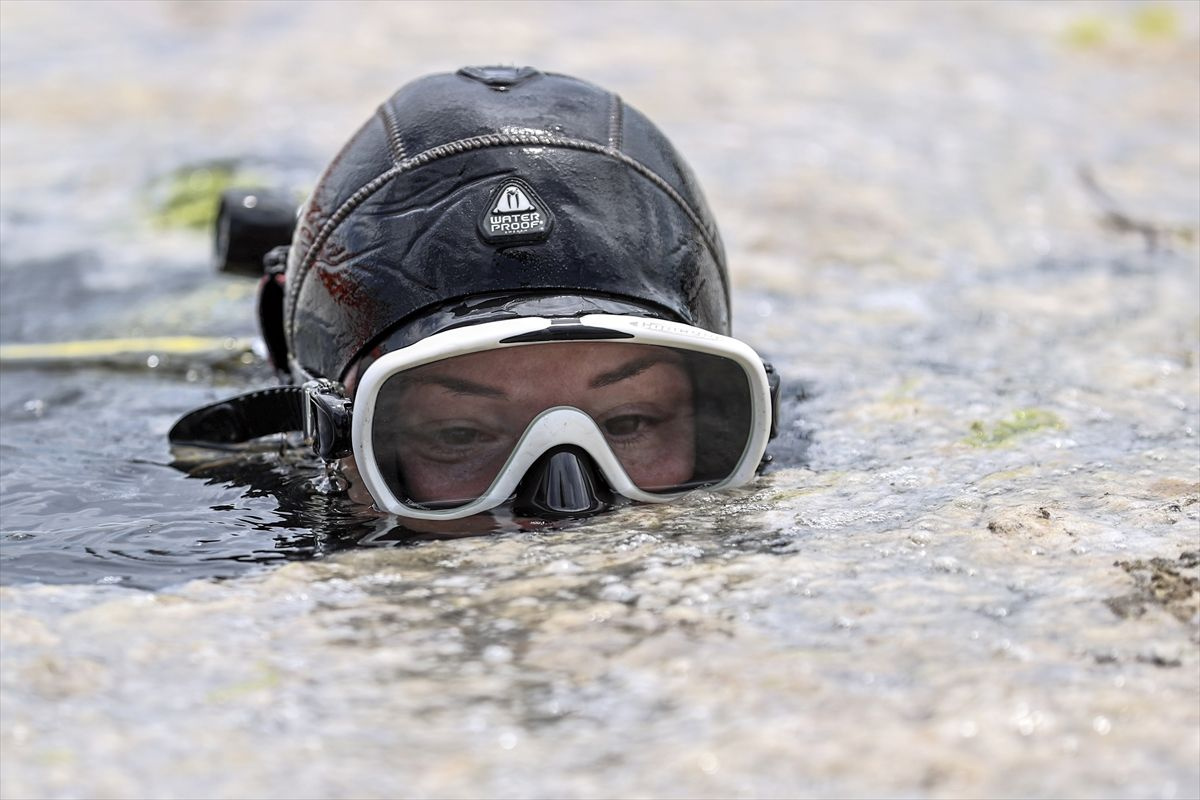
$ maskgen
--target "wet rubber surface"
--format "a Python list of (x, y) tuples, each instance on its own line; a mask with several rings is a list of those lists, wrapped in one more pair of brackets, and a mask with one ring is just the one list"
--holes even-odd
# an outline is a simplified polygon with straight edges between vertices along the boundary
[(781, 368), (789, 395), (775, 470), (748, 489), (671, 506), (632, 508), (562, 530), (416, 543), (347, 503), (314, 492), (315, 467), (266, 450), (249, 465), (209, 464), (192, 478), (172, 468), (164, 432), (183, 410), (271, 380), (265, 365), (236, 348), (183, 357), (162, 353), (0, 370), (1, 792), (5, 797), (252, 796), (1198, 796), (1200, 737), (1200, 366), (1198, 21), (1194, 6), (1052, 5), (458, 6), (452, 26), (442, 6), (6, 5), (0, 41), (0, 343), (145, 336), (252, 337), (253, 283), (211, 274), (206, 240), (167, 199), (202, 166), (227, 164), (281, 185), (303, 187), (394, 86), (418, 74), (500, 57), (573, 73), (611, 87), (663, 125), (701, 178), (733, 264), (735, 331)]

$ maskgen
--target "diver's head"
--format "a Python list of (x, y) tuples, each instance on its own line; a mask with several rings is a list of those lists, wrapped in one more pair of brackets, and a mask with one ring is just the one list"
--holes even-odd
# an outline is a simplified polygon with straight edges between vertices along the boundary
[(732, 485), (753, 477), (771, 427), (769, 379), (759, 358), (729, 335), (729, 291), (723, 246), (695, 178), (672, 145), (654, 125), (614, 94), (577, 79), (527, 68), (475, 67), (420, 79), (402, 88), (357, 132), (328, 167), (301, 212), (287, 260), (281, 322), (288, 366), (301, 381), (324, 380), (324, 389), (343, 387), (353, 398), (352, 451), (363, 479), (380, 509), (411, 517), (456, 518), (514, 500), (544, 516), (590, 514), (606, 506), (607, 492), (647, 501), (670, 499), (694, 487)]

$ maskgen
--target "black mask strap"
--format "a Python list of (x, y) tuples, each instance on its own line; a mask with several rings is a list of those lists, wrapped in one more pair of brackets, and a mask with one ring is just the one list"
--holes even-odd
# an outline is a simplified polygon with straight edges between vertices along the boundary
[(317, 454), (327, 462), (350, 454), (351, 404), (331, 381), (313, 381), (300, 386), (281, 386), (247, 393), (199, 408), (186, 414), (175, 423), (168, 435), (171, 444), (216, 448), (228, 447), (268, 435), (291, 432), (303, 432)]
[(303, 430), (304, 418), (304, 390), (296, 386), (282, 386), (243, 394), (193, 410), (178, 420), (167, 435), (171, 444), (206, 446), (229, 445), (246, 442), (265, 435)]

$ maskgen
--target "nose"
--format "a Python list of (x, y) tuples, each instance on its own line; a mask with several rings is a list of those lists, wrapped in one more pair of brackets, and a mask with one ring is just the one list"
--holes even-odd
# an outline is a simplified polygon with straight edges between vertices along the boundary
[(559, 519), (590, 516), (615, 506), (614, 494), (603, 478), (589, 454), (578, 446), (564, 445), (547, 451), (529, 468), (518, 487), (513, 507), (513, 515), (553, 519)]

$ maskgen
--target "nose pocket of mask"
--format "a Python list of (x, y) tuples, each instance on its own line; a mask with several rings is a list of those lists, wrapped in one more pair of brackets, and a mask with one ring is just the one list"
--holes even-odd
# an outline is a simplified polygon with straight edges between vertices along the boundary
[(554, 519), (589, 516), (611, 508), (615, 502), (614, 494), (600, 473), (590, 455), (580, 447), (564, 445), (548, 450), (529, 468), (517, 489), (513, 510), (515, 515)]

